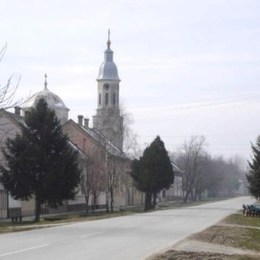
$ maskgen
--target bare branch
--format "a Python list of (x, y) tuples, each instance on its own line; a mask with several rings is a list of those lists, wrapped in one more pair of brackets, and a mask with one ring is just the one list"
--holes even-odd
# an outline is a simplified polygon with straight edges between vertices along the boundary
[(9, 108), (14, 107), (21, 103), (21, 100), (17, 101), (14, 101), (15, 94), (16, 92), (20, 82), (21, 76), (17, 74), (12, 74), (10, 78), (8, 80), (6, 84), (7, 85), (1, 86), (0, 84), (0, 108), (8, 109)]
[(7, 49), (7, 42), (2, 48), (0, 51), (0, 61), (1, 61)]
[[(0, 108), (8, 109), (9, 108), (14, 107), (21, 103), (21, 100), (17, 101), (14, 101), (15, 94), (20, 82), (21, 76), (20, 74), (12, 74), (5, 85), (2, 86), (0, 83)], [(2, 60), (5, 53), (7, 49), (7, 44), (5, 44), (0, 51), (0, 61)]]

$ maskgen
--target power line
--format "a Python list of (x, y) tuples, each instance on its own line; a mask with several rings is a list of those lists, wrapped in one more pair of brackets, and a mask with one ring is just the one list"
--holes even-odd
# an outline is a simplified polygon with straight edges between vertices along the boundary
[[(162, 117), (166, 117), (173, 116), (173, 114), (165, 113), (161, 112), (187, 112), (192, 111), (193, 115), (188, 116), (192, 116), (204, 113), (209, 111), (203, 111), (200, 109), (218, 109), (216, 112), (219, 112), (220, 108), (235, 107), (241, 107), (241, 105), (246, 106), (252, 105), (252, 101), (260, 101), (260, 92), (255, 92), (257, 93), (250, 94), (233, 96), (225, 98), (218, 99), (207, 101), (192, 103), (180, 105), (171, 106), (167, 106), (159, 107), (161, 106), (146, 107), (137, 107), (131, 109), (135, 114), (139, 114), (146, 117), (143, 119), (150, 119), (155, 117), (160, 116), (159, 120), (166, 120)], [(142, 118), (138, 118), (137, 121), (142, 120)], [(202, 111), (193, 111), (199, 109)], [(148, 118), (146, 113), (149, 113)], [(250, 103), (247, 101), (251, 101)], [(183, 118), (183, 113), (182, 116)]]

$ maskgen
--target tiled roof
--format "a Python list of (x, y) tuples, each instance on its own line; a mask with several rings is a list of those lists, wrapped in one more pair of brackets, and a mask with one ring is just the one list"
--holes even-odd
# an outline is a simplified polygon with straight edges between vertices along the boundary
[(110, 141), (100, 132), (97, 129), (93, 128), (85, 127), (82, 125), (80, 125), (71, 119), (70, 120), (66, 122), (64, 126), (68, 125), (66, 124), (71, 124), (75, 126), (85, 133), (85, 134), (89, 136), (96, 142), (110, 153), (111, 155), (120, 157), (123, 159), (129, 159), (125, 153), (120, 149), (116, 146)]
[(128, 158), (124, 152), (122, 151), (110, 141), (96, 129), (94, 128), (86, 128), (82, 126), (78, 126), (89, 135), (97, 142), (101, 145), (111, 154), (115, 156), (118, 156), (124, 159), (128, 159)]
[(9, 112), (4, 109), (0, 109), (1, 113), (5, 114), (10, 118), (17, 122), (19, 124), (25, 125), (25, 123), (23, 117), (17, 114)]
[(180, 169), (177, 165), (172, 162), (171, 162), (173, 169), (177, 176), (178, 175), (182, 175), (184, 173), (183, 170)]
[[(3, 109), (0, 109), (0, 112), (7, 115), (10, 119), (11, 118), (19, 124), (17, 125), (22, 125), (26, 126), (24, 119), (25, 118), (17, 114), (9, 112)], [(69, 143), (73, 149), (78, 151), (81, 157), (85, 157), (86, 159), (86, 155), (76, 146), (70, 141), (69, 142)]]

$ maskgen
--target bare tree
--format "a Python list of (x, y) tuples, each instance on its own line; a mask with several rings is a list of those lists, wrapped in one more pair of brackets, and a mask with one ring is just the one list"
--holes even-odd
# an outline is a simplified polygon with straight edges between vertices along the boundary
[[(136, 135), (133, 131), (130, 126), (133, 121), (133, 119), (130, 114), (126, 113), (121, 105), (120, 109), (108, 109), (104, 111), (105, 115), (105, 119), (102, 124), (101, 131), (106, 138), (105, 149), (105, 166), (104, 170), (105, 174), (106, 190), (106, 206), (107, 212), (113, 212), (114, 210), (115, 192), (117, 187), (121, 185), (128, 185), (124, 182), (126, 181), (127, 168), (130, 169), (129, 163), (130, 159), (126, 156), (126, 152), (129, 155), (133, 153), (137, 147)], [(125, 146), (122, 149), (122, 144)], [(124, 150), (125, 152), (121, 151)]]
[(122, 158), (112, 155), (113, 154), (108, 154), (106, 168), (106, 177), (107, 197), (108, 201), (107, 202), (107, 211), (113, 213), (114, 209), (115, 191), (118, 187), (118, 192), (120, 192), (119, 187), (121, 185), (127, 185), (126, 175), (127, 167), (129, 161), (125, 158), (121, 157)]
[(178, 165), (181, 167), (184, 172), (183, 179), (183, 193), (184, 191), (183, 198), (184, 202), (188, 202), (188, 199), (195, 200), (196, 198), (195, 191), (196, 185), (196, 181), (198, 177), (199, 172), (199, 168), (203, 162), (203, 156), (205, 153), (205, 149), (204, 149), (206, 145), (204, 136), (191, 136), (189, 140), (185, 141), (179, 151)]
[(211, 186), (215, 184), (216, 186), (216, 181), (213, 169), (212, 168), (212, 161), (213, 161), (210, 155), (205, 151), (204, 152), (204, 153), (199, 156), (199, 165), (198, 165), (196, 177), (194, 182), (194, 186), (193, 190), (194, 192), (193, 197), (192, 195), (193, 200), (201, 200), (202, 198), (203, 193), (208, 190)]
[(105, 178), (104, 163), (102, 163), (102, 161), (100, 157), (95, 157), (93, 162), (90, 166), (89, 172), (90, 186), (90, 193), (92, 196), (93, 201), (92, 199), (93, 210), (95, 211), (97, 205), (97, 201), (102, 191), (105, 191), (106, 181), (105, 183)]
[[(15, 94), (19, 84), (20, 80), (20, 75), (14, 74), (12, 74), (7, 81), (7, 83), (3, 85), (0, 84), (0, 108), (8, 109), (9, 108), (17, 106), (21, 101), (14, 101)], [(0, 51), (0, 61), (2, 61), (2, 60), (7, 48), (7, 44), (5, 44), (5, 45)]]
[[(0, 84), (0, 109), (6, 110), (7, 109), (18, 106), (22, 101), (21, 100), (17, 101), (14, 101), (16, 91), (18, 87), (20, 80), (20, 75), (16, 74), (12, 74), (4, 85)], [(14, 137), (17, 133), (12, 124), (5, 120), (0, 119), (0, 148), (3, 148), (8, 137)], [(7, 44), (5, 44), (0, 50), (0, 62), (1, 62), (7, 49)], [(0, 158), (1, 164), (3, 161), (2, 154), (0, 151)]]
[(125, 108), (122, 105), (121, 107), (121, 114), (124, 119), (123, 124), (123, 150), (124, 152), (128, 157), (133, 159), (134, 158), (139, 157), (138, 155), (140, 154), (141, 156), (140, 150), (137, 139), (137, 134), (136, 134), (131, 126), (134, 124), (134, 119), (132, 114), (126, 112)]
[(111, 156), (109, 156), (107, 163), (107, 174), (106, 178), (107, 180), (106, 184), (107, 188), (107, 199), (108, 197), (107, 206), (107, 210), (108, 212), (110, 207), (110, 212), (113, 213), (114, 209), (114, 192), (117, 185), (118, 185), (120, 173), (121, 173), (117, 164), (116, 159)]
[(82, 176), (81, 183), (83, 194), (84, 192), (86, 207), (86, 211), (88, 214), (89, 210), (89, 202), (91, 197), (93, 198), (92, 202), (93, 210), (95, 210), (97, 205), (97, 200), (101, 192), (105, 190), (105, 184), (106, 186), (105, 177), (105, 159), (103, 150), (102, 152), (92, 149), (92, 152), (87, 163), (86, 170), (86, 171)]
[(90, 212), (89, 211), (89, 201), (91, 185), (90, 184), (90, 179), (88, 175), (88, 164), (85, 169), (85, 171), (81, 176), (81, 188), (85, 198), (85, 205), (86, 213)]
[(184, 202), (191, 200), (201, 200), (203, 194), (208, 194), (205, 196), (214, 197), (224, 197), (233, 196), (238, 191), (239, 185), (239, 181), (243, 180), (244, 174), (242, 160), (238, 157), (232, 158), (228, 160), (224, 160), (221, 156), (217, 157), (213, 157), (209, 155), (205, 148), (206, 148), (205, 138), (202, 136), (192, 136), (187, 142), (186, 140), (179, 150), (179, 152), (175, 154), (175, 161), (179, 167), (183, 170), (183, 182), (182, 180), (183, 198)]

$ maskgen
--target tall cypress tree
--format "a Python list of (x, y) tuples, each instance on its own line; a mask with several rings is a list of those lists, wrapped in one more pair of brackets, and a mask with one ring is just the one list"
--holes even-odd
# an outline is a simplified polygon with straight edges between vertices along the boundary
[(41, 203), (48, 203), (52, 208), (62, 204), (64, 200), (73, 199), (76, 193), (80, 180), (80, 171), (78, 165), (77, 152), (71, 147), (67, 136), (63, 134), (61, 126), (56, 116), (54, 111), (49, 109), (44, 99), (40, 99), (37, 103), (35, 108), (31, 108), (31, 111), (26, 112), (24, 120), (25, 124), (21, 124), (21, 135), (17, 135), (14, 139), (8, 139), (5, 148), (3, 152), (6, 163), (0, 166), (1, 175), (0, 180), (3, 184), (5, 189), (10, 193), (13, 198), (25, 200), (35, 197), (35, 221), (39, 221), (40, 215)]
[[(174, 174), (170, 159), (164, 145), (163, 141), (162, 141), (158, 135), (155, 139), (145, 150), (142, 157), (138, 160), (134, 160), (132, 163), (132, 169), (131, 174), (134, 180), (134, 184), (140, 191), (145, 192), (145, 211), (155, 207), (155, 199), (156, 195), (160, 190), (164, 189), (168, 189), (174, 180)], [(152, 203), (152, 198), (154, 195), (154, 203)]]
[(259, 199), (260, 197), (260, 136), (258, 136), (255, 145), (251, 144), (253, 154), (251, 162), (248, 162), (249, 166), (249, 171), (247, 174), (247, 178), (249, 185), (249, 191), (251, 195), (257, 199)]

